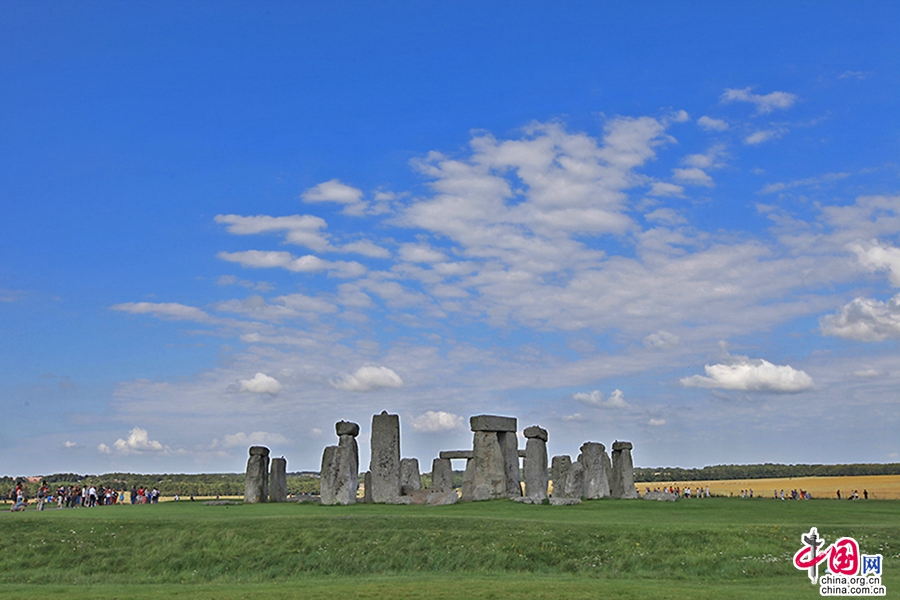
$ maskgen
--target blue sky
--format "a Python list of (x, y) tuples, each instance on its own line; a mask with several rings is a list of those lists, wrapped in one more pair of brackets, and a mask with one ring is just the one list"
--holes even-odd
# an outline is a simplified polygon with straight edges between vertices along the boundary
[(632, 440), (636, 464), (646, 466), (762, 462), (898, 462), (900, 365), (900, 116), (897, 112), (900, 9), (890, 3), (635, 3), (623, 6), (541, 3), (81, 3), (5, 2), (0, 7), (0, 382), (2, 474), (127, 471), (164, 472), (241, 471), (249, 444), (261, 442), (288, 459), (288, 470), (317, 469), (324, 446), (335, 442), (333, 423), (343, 418), (361, 423), (361, 464), (367, 464), (370, 416), (384, 409), (401, 414), (402, 451), (426, 467), (439, 450), (469, 447), (468, 415), (495, 412), (549, 429), (551, 454), (575, 454), (582, 441)]

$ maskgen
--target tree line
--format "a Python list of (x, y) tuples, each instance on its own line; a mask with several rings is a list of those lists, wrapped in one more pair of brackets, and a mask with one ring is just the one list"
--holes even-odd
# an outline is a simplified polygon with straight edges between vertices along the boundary
[(717, 465), (700, 468), (661, 467), (653, 468), (634, 468), (634, 482), (648, 483), (655, 482), (749, 479), (842, 476), (878, 475), (900, 475), (900, 463), (864, 463), (825, 465), (821, 464), (783, 464), (765, 463), (763, 464), (737, 465)]

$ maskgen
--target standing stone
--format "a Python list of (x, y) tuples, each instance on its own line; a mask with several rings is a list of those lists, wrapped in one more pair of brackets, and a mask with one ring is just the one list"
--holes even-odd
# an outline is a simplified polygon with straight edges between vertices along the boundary
[(547, 431), (537, 426), (525, 428), (524, 434), (527, 439), (526, 443), (524, 472), (525, 476), (525, 496), (538, 500), (547, 499), (548, 491), (547, 456), (546, 443), (548, 438)]
[(432, 469), (432, 480), (431, 489), (437, 491), (439, 490), (447, 492), (453, 489), (452, 471), (452, 467), (450, 459), (437, 458), (433, 460)]
[(474, 464), (473, 491), (473, 500), (482, 500), (502, 498), (507, 497), (506, 481), (507, 463), (497, 433), (493, 431), (475, 431), (473, 443)]
[(373, 503), (372, 494), (372, 476), (371, 471), (367, 471), (364, 476), (364, 488), (363, 503)]
[(582, 499), (584, 490), (584, 468), (580, 460), (572, 463), (567, 473), (565, 488), (565, 497), (572, 499)]
[(606, 455), (605, 445), (599, 443), (587, 442), (581, 446), (581, 460), (584, 470), (584, 499), (598, 499), (608, 497), (610, 493), (609, 473), (606, 467), (607, 463), (604, 459)]
[(408, 495), (412, 492), (421, 489), (421, 482), (418, 461), (416, 458), (405, 458), (400, 460), (400, 474), (401, 494)]
[(517, 435), (514, 430), (513, 432), (498, 432), (497, 437), (500, 445), (504, 460), (505, 474), (505, 497), (514, 498), (522, 496), (522, 491), (519, 462), (518, 441)]
[(282, 457), (280, 458), (272, 458), (271, 463), (269, 481), (269, 488), (268, 492), (269, 502), (285, 502), (288, 494), (286, 476), (286, 459)]
[(341, 504), (345, 505), (355, 503), (358, 489), (359, 460), (357, 443), (355, 437), (360, 432), (357, 424), (344, 421), (339, 421), (335, 427), (339, 437), (338, 446), (329, 446), (324, 449), (320, 478), (320, 496), (322, 504)]
[(565, 488), (568, 471), (572, 464), (571, 457), (567, 455), (560, 455), (552, 457), (551, 472), (551, 478), (553, 485), (552, 497), (560, 498), (565, 497)]
[(371, 493), (372, 501), (376, 503), (386, 503), (395, 500), (401, 494), (400, 465), (400, 437), (399, 416), (382, 411), (380, 415), (373, 415), (371, 437), (371, 449), (370, 470), (372, 474), (372, 488)]
[(268, 495), (268, 485), (269, 449), (262, 446), (250, 446), (248, 458), (245, 482), (244, 503), (262, 503), (266, 502)]
[(474, 483), (475, 475), (475, 461), (474, 457), (467, 459), (466, 466), (463, 477), (460, 500), (464, 502), (469, 502), (474, 500), (474, 491), (475, 487)]
[(634, 499), (639, 497), (634, 485), (633, 464), (631, 453), (633, 446), (631, 442), (623, 442), (615, 441), (612, 447), (613, 451), (612, 456), (612, 480), (613, 498)]

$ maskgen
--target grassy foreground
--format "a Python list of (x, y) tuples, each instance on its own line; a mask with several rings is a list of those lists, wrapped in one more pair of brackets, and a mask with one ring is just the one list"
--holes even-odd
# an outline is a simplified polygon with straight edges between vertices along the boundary
[(816, 525), (829, 542), (844, 534), (858, 539), (863, 553), (884, 555), (884, 581), (890, 596), (900, 591), (900, 502), (775, 501), (715, 498), (667, 503), (603, 500), (570, 507), (532, 506), (500, 501), (438, 507), (361, 505), (333, 508), (307, 504), (208, 506), (190, 502), (0, 514), (0, 592), (4, 597), (135, 598), (167, 596), (205, 598), (295, 597), (300, 594), (317, 597), (418, 598), (498, 598), (526, 596), (537, 598), (816, 598), (819, 592), (789, 561), (799, 546), (799, 535)]

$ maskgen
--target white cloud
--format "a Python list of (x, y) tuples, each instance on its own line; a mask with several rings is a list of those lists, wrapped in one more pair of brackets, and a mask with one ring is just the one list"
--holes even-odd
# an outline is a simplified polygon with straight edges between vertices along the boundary
[(645, 346), (656, 349), (666, 349), (674, 347), (680, 344), (680, 337), (665, 331), (661, 330), (656, 333), (646, 336), (643, 341)]
[(746, 137), (744, 142), (749, 145), (757, 145), (773, 139), (778, 139), (783, 134), (783, 130), (773, 130), (760, 130)]
[(676, 168), (672, 170), (675, 179), (687, 184), (711, 187), (714, 185), (713, 179), (704, 171), (702, 169), (695, 167), (689, 167), (687, 168)]
[(779, 182), (768, 184), (759, 191), (760, 194), (770, 194), (797, 187), (818, 187), (822, 184), (838, 181), (850, 176), (850, 173), (839, 172), (835, 173), (827, 173), (821, 176), (802, 179), (786, 182)]
[(756, 392), (795, 393), (811, 389), (814, 385), (812, 378), (804, 371), (795, 369), (788, 365), (779, 366), (762, 359), (750, 359), (746, 357), (731, 357), (733, 361), (728, 364), (705, 365), (706, 376), (696, 375), (680, 379), (681, 384), (687, 387), (715, 388)]
[(696, 122), (704, 129), (708, 131), (723, 131), (729, 128), (728, 123), (722, 120), (716, 119), (706, 116), (701, 116)]
[(213, 448), (221, 446), (226, 448), (237, 447), (248, 447), (254, 445), (271, 445), (284, 444), (288, 443), (288, 439), (284, 436), (280, 434), (263, 431), (256, 431), (249, 434), (242, 432), (224, 436), (221, 442), (214, 440), (212, 444)]
[(684, 192), (684, 187), (674, 184), (666, 182), (654, 182), (652, 185), (648, 195), (652, 196), (661, 197), (671, 196), (676, 197), (681, 197)]
[(362, 200), (362, 191), (342, 183), (337, 179), (334, 179), (321, 183), (303, 192), (301, 195), (302, 200), (309, 203), (322, 202), (332, 202), (345, 205), (343, 212), (349, 215), (360, 216), (365, 213), (366, 204)]
[(446, 256), (441, 252), (425, 244), (404, 244), (400, 247), (399, 254), (400, 258), (406, 262), (421, 263), (434, 263), (446, 260)]
[(600, 408), (625, 408), (629, 406), (624, 400), (624, 395), (621, 390), (615, 389), (607, 399), (604, 399), (603, 395), (599, 390), (595, 390), (588, 393), (577, 393), (573, 394), (573, 399), (589, 406)]
[(286, 231), (286, 241), (293, 244), (305, 246), (319, 252), (327, 250), (329, 246), (328, 238), (319, 231), (327, 226), (326, 222), (318, 217), (307, 215), (294, 215), (282, 217), (275, 217), (262, 215), (256, 216), (242, 216), (231, 214), (229, 215), (217, 215), (214, 219), (216, 223), (229, 225), (225, 228), (229, 233), (240, 235), (252, 235), (278, 231)]
[(876, 299), (866, 298), (856, 298), (844, 306), (838, 314), (824, 316), (820, 322), (820, 329), (825, 336), (833, 336), (865, 342), (879, 342), (888, 339), (900, 339), (900, 293), (885, 303)]
[(186, 320), (200, 322), (206, 322), (211, 320), (210, 316), (202, 310), (198, 308), (178, 303), (170, 303), (131, 302), (112, 305), (110, 309), (135, 314), (150, 314), (159, 318), (165, 318), (175, 320)]
[(861, 265), (871, 272), (879, 272), (886, 271), (892, 285), (896, 287), (900, 286), (900, 249), (893, 246), (881, 244), (876, 240), (871, 240), (868, 244), (856, 243), (848, 244), (848, 249), (856, 255)]
[(573, 413), (575, 414), (561, 416), (561, 420), (564, 422), (584, 422), (586, 419), (579, 413)]
[(136, 427), (131, 430), (127, 439), (119, 439), (112, 445), (117, 452), (123, 454), (150, 452), (165, 452), (169, 450), (158, 441), (149, 439), (148, 430)]
[(652, 418), (647, 422), (651, 426), (662, 426), (666, 424), (666, 420), (664, 419), (660, 419)]
[(277, 395), (283, 388), (282, 384), (275, 379), (261, 372), (257, 372), (253, 378), (239, 380), (239, 391), (244, 392), (274, 395)]
[(772, 92), (765, 95), (761, 95), (752, 93), (752, 87), (741, 89), (726, 89), (720, 98), (723, 103), (736, 101), (739, 102), (747, 102), (756, 105), (757, 114), (767, 114), (776, 109), (786, 109), (793, 105), (797, 99), (797, 95), (779, 91)]
[(248, 250), (249, 251), (229, 252), (223, 251), (218, 253), (217, 257), (223, 260), (237, 263), (244, 267), (255, 268), (283, 268), (293, 272), (313, 273), (327, 270), (339, 277), (357, 277), (363, 275), (367, 270), (363, 265), (357, 262), (333, 261), (324, 260), (313, 255), (306, 255), (298, 258), (286, 251), (270, 251)]
[(415, 431), (424, 432), (439, 432), (457, 430), (463, 428), (464, 421), (463, 417), (452, 413), (441, 411), (428, 411), (412, 420), (412, 426)]
[(870, 369), (864, 369), (855, 371), (854, 375), (858, 377), (865, 378), (877, 377), (881, 375), (881, 374), (878, 370), (869, 368)]
[(100, 443), (98, 446), (98, 451), (102, 454), (111, 454), (111, 449), (104, 443)]
[(348, 253), (354, 253), (373, 258), (390, 258), (391, 254), (389, 250), (375, 244), (368, 240), (361, 240), (356, 242), (352, 242), (339, 247), (337, 251)]
[(359, 369), (354, 374), (345, 374), (334, 380), (330, 384), (337, 389), (356, 392), (365, 392), (381, 388), (398, 388), (404, 385), (403, 380), (392, 369), (385, 367), (366, 366)]
[(64, 443), (64, 447), (67, 448), (73, 448), (78, 446), (79, 445), (75, 442), (69, 441), (65, 441)]

